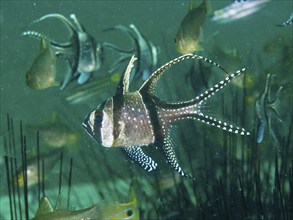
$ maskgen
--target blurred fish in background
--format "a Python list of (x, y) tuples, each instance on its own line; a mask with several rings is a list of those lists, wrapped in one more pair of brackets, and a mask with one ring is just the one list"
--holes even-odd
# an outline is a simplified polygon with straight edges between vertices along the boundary
[(106, 94), (110, 92), (109, 88), (113, 87), (118, 83), (120, 78), (120, 74), (116, 72), (113, 73), (113, 74), (101, 77), (96, 77), (95, 79), (84, 85), (79, 86), (74, 89), (70, 90), (69, 92), (65, 94), (65, 99), (71, 104), (78, 104), (91, 101), (91, 100), (96, 99), (98, 98), (96, 97), (101, 97)]
[(281, 117), (276, 107), (276, 102), (278, 98), (283, 87), (281, 85), (275, 94), (274, 98), (271, 98), (270, 93), (271, 87), (270, 89), (271, 80), (274, 75), (268, 74), (267, 75), (265, 89), (264, 91), (256, 102), (255, 105), (256, 114), (258, 119), (257, 124), (257, 143), (261, 143), (263, 140), (266, 129), (267, 127), (271, 138), (276, 142), (274, 143), (279, 143), (279, 141), (271, 122), (272, 118), (270, 113), (273, 112), (274, 114), (281, 123), (282, 121)]
[(61, 85), (60, 84), (60, 83), (56, 81), (56, 56), (50, 43), (46, 38), (45, 36), (41, 36), (41, 41), (40, 52), (39, 54), (34, 61), (30, 69), (27, 71), (26, 76), (26, 83), (30, 88), (38, 90), (46, 89), (52, 87)]
[(134, 187), (135, 187), (133, 182), (130, 186), (129, 191), (129, 201), (126, 203), (117, 203), (105, 205), (101, 207), (101, 219), (104, 220), (120, 219), (131, 220), (139, 220), (140, 218), (140, 213), (138, 207), (138, 203)]
[(129, 27), (121, 25), (117, 25), (111, 28), (104, 30), (105, 32), (109, 31), (118, 30), (123, 32), (127, 34), (131, 39), (134, 45), (134, 49), (130, 51), (123, 56), (121, 56), (119, 60), (113, 63), (108, 72), (113, 72), (125, 61), (129, 60), (134, 53), (138, 57), (138, 64), (134, 69), (134, 73), (132, 78), (136, 80), (140, 78), (144, 81), (149, 77), (152, 72), (157, 66), (158, 62), (159, 50), (158, 46), (156, 46), (144, 36), (140, 30), (133, 24), (130, 24)]
[(181, 23), (179, 29), (176, 34), (175, 39), (176, 49), (178, 53), (182, 54), (193, 53), (193, 52), (203, 50), (203, 49), (200, 43), (203, 41), (203, 34), (202, 27), (204, 23), (206, 17), (208, 13), (209, 8), (209, 4), (208, 0), (203, 0), (203, 2), (198, 6), (196, 6), (195, 1), (191, 0), (190, 3), (188, 11)]
[(41, 143), (43, 143), (46, 145), (42, 148), (45, 150), (45, 146), (49, 147), (49, 149), (66, 147), (71, 148), (76, 145), (79, 141), (80, 138), (78, 133), (76, 132), (70, 127), (62, 121), (60, 117), (57, 113), (53, 113), (51, 120), (47, 122), (41, 124), (35, 125), (27, 125), (26, 128), (30, 133), (35, 133), (39, 130), (41, 141)]
[(275, 26), (284, 27), (288, 27), (286, 26), (292, 25), (293, 21), (293, 14), (292, 12), (288, 20), (284, 22), (282, 24), (278, 24)]
[[(87, 33), (85, 29), (78, 20), (74, 13), (70, 15), (72, 22), (61, 14), (48, 14), (34, 21), (27, 26), (38, 23), (45, 20), (49, 18), (53, 18), (57, 19), (61, 21), (66, 25), (70, 32), (70, 41), (65, 43), (58, 43), (52, 40), (49, 41), (58, 57), (61, 56), (68, 62), (70, 69), (65, 75), (60, 89), (64, 89), (71, 81), (77, 79), (77, 84), (84, 84), (89, 80), (93, 73), (100, 69), (103, 61), (103, 50), (102, 45), (95, 40), (92, 36)], [(39, 33), (34, 31), (26, 31), (21, 34), (24, 36), (29, 36), (34, 37), (39, 39), (43, 35)]]
[(32, 220), (59, 220), (63, 219), (70, 220), (83, 219), (92, 220), (101, 219), (100, 216), (100, 211), (98, 206), (94, 205), (88, 208), (77, 210), (68, 210), (58, 206), (58, 205), (53, 208), (47, 197), (42, 197), (41, 201), (40, 201), (38, 209), (35, 216)]
[[(28, 158), (27, 162), (26, 163), (26, 169), (27, 186), (30, 187), (38, 183), (39, 179), (39, 177), (44, 175), (44, 180), (47, 178), (55, 165), (60, 156), (60, 150), (55, 150), (47, 154), (40, 155), (38, 159), (37, 155), (36, 155), (31, 158)], [(16, 176), (15, 183), (18, 182), (19, 187), (24, 187), (24, 180), (23, 167), (22, 167), (17, 171)], [(43, 160), (46, 166), (45, 166), (44, 170), (38, 168), (38, 161), (41, 161), (39, 160)], [(43, 181), (42, 178), (41, 181)]]
[(265, 4), (269, 2), (271, 0), (237, 0), (232, 3), (221, 9), (214, 11), (213, 17), (211, 19), (216, 22), (221, 24), (233, 22), (238, 20), (249, 16), (257, 12), (265, 6)]
[(38, 209), (34, 218), (34, 220), (56, 220), (60, 219), (73, 220), (77, 219), (98, 220), (116, 220), (114, 219), (121, 220), (123, 219), (128, 220), (140, 220), (140, 215), (137, 203), (137, 199), (132, 184), (129, 189), (129, 203), (118, 203), (118, 202), (111, 204), (97, 204), (92, 206), (88, 208), (77, 210), (70, 210), (66, 209), (62, 203), (57, 202), (54, 208), (52, 206), (47, 197), (42, 197), (41, 201), (40, 201)]

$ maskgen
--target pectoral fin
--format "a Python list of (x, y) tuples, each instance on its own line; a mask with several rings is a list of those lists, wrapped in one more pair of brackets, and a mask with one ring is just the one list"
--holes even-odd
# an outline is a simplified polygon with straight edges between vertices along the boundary
[(79, 77), (78, 78), (77, 83), (81, 85), (82, 84), (86, 83), (90, 78), (92, 74), (93, 73), (86, 72), (84, 73), (80, 73)]
[(148, 171), (149, 172), (155, 170), (157, 166), (157, 164), (152, 158), (148, 156), (142, 151), (141, 147), (135, 146), (130, 146), (132, 147), (127, 147), (123, 148), (124, 150), (131, 159), (132, 161), (136, 163), (144, 169)]

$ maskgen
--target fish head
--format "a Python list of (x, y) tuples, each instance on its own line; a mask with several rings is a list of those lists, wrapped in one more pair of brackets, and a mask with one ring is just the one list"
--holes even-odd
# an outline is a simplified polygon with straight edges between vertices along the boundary
[(32, 75), (31, 71), (28, 71), (26, 74), (25, 79), (27, 86), (31, 88), (35, 88), (38, 87), (37, 82), (36, 84), (36, 80), (34, 80), (33, 73)]
[[(26, 169), (27, 186), (29, 187), (38, 183), (38, 172), (37, 165), (35, 162), (34, 164), (28, 165)], [(22, 170), (19, 170), (16, 175), (15, 179), (15, 186), (17, 183), (19, 187), (24, 187), (25, 183), (24, 178), (24, 174)]]
[(134, 191), (133, 187), (131, 187), (130, 190), (129, 194), (130, 198), (129, 197), (129, 202), (125, 203), (120, 203), (110, 204), (103, 207), (101, 207), (101, 213), (102, 219), (119, 219), (132, 220), (136, 220), (140, 219), (140, 212), (139, 212), (137, 199), (135, 194)]
[(33, 74), (35, 73), (31, 70), (29, 70), (26, 74), (26, 80), (25, 78), (27, 86), (33, 89), (39, 90), (40, 89), (44, 89), (48, 87), (46, 84), (47, 83), (44, 83), (42, 79), (38, 74)]
[(112, 147), (114, 142), (114, 137), (113, 130), (114, 132), (113, 102), (113, 98), (110, 98), (103, 103), (96, 109), (89, 113), (86, 117), (83, 123), (83, 126), (90, 136), (103, 146), (106, 147)]
[(35, 69), (30, 69), (26, 74), (25, 79), (27, 86), (33, 89), (40, 90), (45, 89), (56, 86), (59, 86), (60, 84), (59, 82), (55, 81), (55, 77), (54, 75), (50, 75), (50, 73), (44, 73), (35, 72)]

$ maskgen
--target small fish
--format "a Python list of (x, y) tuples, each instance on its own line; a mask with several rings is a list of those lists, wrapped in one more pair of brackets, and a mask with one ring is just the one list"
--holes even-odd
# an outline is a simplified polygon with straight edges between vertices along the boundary
[(98, 206), (99, 205), (94, 205), (88, 208), (79, 210), (72, 210), (58, 209), (60, 208), (53, 209), (47, 197), (42, 197), (36, 214), (33, 220), (74, 220), (81, 219), (94, 220), (101, 219), (100, 216), (100, 210)]
[(270, 1), (271, 0), (237, 0), (222, 9), (218, 10), (215, 11), (212, 20), (222, 24), (232, 22), (242, 18), (247, 17), (255, 13), (261, 9), (265, 4), (266, 3)]
[(107, 205), (101, 208), (101, 220), (139, 220), (140, 218), (140, 214), (139, 212), (137, 200), (133, 185), (131, 185), (129, 191), (129, 202), (127, 203), (118, 203)]
[(270, 113), (271, 111), (275, 114), (278, 119), (278, 120), (282, 122), (280, 115), (275, 107), (275, 103), (283, 87), (281, 85), (279, 88), (274, 98), (272, 100), (270, 97), (270, 88), (271, 78), (275, 75), (271, 75), (269, 74), (268, 73), (266, 81), (265, 90), (263, 93), (256, 102), (255, 105), (256, 114), (258, 118), (257, 133), (257, 143), (261, 143), (263, 140), (265, 131), (267, 126), (268, 126), (268, 128), (269, 132), (275, 141), (278, 142), (277, 137), (274, 131), (271, 127), (271, 120)]
[(77, 210), (74, 211), (63, 209), (57, 206), (54, 210), (47, 197), (43, 197), (39, 205), (39, 207), (35, 216), (33, 219), (36, 220), (74, 220), (78, 219), (97, 220), (136, 220), (140, 219), (140, 215), (137, 202), (136, 196), (134, 192), (133, 186), (131, 185), (129, 194), (130, 198), (128, 203), (118, 203), (101, 206), (97, 204), (85, 209)]
[[(29, 187), (34, 185), (38, 183), (38, 158), (37, 157), (33, 157), (27, 161), (27, 167), (26, 171), (27, 175), (27, 186)], [(56, 153), (60, 151), (54, 151), (50, 153), (42, 156), (40, 156), (40, 160), (43, 159), (45, 164), (45, 174), (48, 174), (52, 169), (55, 166), (56, 162), (59, 158), (60, 154)], [(16, 182), (17, 180), (19, 186), (24, 188), (23, 168), (22, 168), (18, 170), (16, 174)], [(39, 176), (42, 176), (43, 169), (40, 169), (40, 174)], [(47, 176), (48, 175), (45, 175), (45, 179)]]
[(58, 86), (61, 84), (60, 83), (56, 81), (56, 56), (48, 40), (43, 37), (41, 39), (40, 53), (34, 61), (30, 69), (30, 70), (27, 71), (26, 76), (26, 84), (31, 88), (39, 90), (46, 89), (54, 86)]
[(119, 82), (120, 75), (116, 72), (108, 76), (102, 77), (98, 77), (94, 80), (84, 85), (82, 85), (76, 88), (77, 89), (72, 91), (66, 95), (65, 99), (71, 104), (76, 104), (83, 103), (99, 96), (108, 92), (107, 88), (111, 88), (114, 85)]
[(79, 141), (79, 137), (78, 133), (75, 132), (69, 127), (61, 121), (58, 115), (53, 114), (52, 120), (50, 122), (39, 125), (31, 125), (26, 127), (30, 130), (37, 131), (39, 131), (40, 136), (40, 140), (41, 140), (46, 144), (53, 148), (59, 148), (71, 146), (75, 145)]
[(182, 21), (178, 30), (175, 37), (176, 49), (178, 53), (184, 54), (191, 53), (197, 51), (202, 50), (202, 46), (200, 44), (201, 39), (203, 34), (202, 31), (202, 27), (208, 12), (208, 0), (203, 0), (203, 2), (197, 7), (195, 7), (191, 0), (188, 12)]
[(293, 21), (293, 13), (292, 13), (287, 21), (286, 21), (281, 24), (275, 25), (281, 27), (285, 27), (291, 25), (292, 25)]
[(131, 56), (133, 53), (135, 51), (138, 58), (138, 63), (135, 69), (134, 79), (137, 79), (141, 77), (144, 82), (149, 76), (153, 70), (157, 65), (158, 61), (158, 52), (159, 54), (158, 47), (157, 47), (142, 34), (134, 24), (130, 24), (128, 28), (122, 25), (117, 25), (111, 28), (105, 30), (103, 31), (119, 30), (129, 35), (132, 40), (133, 40), (135, 47), (134, 51), (133, 50), (126, 53), (126, 57), (125, 55), (121, 57), (118, 61), (113, 64), (109, 71), (111, 72), (115, 70), (123, 61), (128, 60), (129, 60)]
[(215, 126), (236, 134), (249, 135), (244, 129), (230, 125), (205, 114), (204, 110), (201, 108), (208, 99), (221, 89), (227, 85), (230, 81), (244, 72), (245, 68), (239, 70), (234, 73), (229, 75), (223, 80), (195, 98), (190, 100), (177, 103), (173, 103), (165, 102), (155, 95), (155, 89), (158, 81), (166, 69), (178, 63), (188, 59), (196, 59), (207, 62), (223, 70), (219, 65), (203, 57), (191, 54), (187, 54), (170, 61), (155, 71), (144, 83), (139, 90), (133, 92), (129, 92), (129, 83), (130, 73), (136, 59), (133, 55), (119, 82), (115, 95), (101, 104), (99, 107), (88, 114), (85, 119), (83, 125), (86, 131), (99, 143), (105, 147), (121, 147), (131, 159), (147, 171), (154, 171), (157, 167), (157, 163), (150, 157), (143, 152), (143, 147), (152, 144), (161, 150), (167, 162), (172, 168), (183, 176), (190, 178), (178, 164), (174, 149), (172, 123), (179, 120), (188, 119), (197, 120), (210, 125)]
[[(65, 76), (62, 84), (60, 89), (63, 89), (67, 86), (69, 82), (77, 78), (77, 83), (82, 84), (86, 83), (90, 78), (93, 72), (97, 71), (101, 67), (102, 63), (103, 49), (101, 44), (96, 42), (96, 41), (92, 36), (87, 33), (85, 29), (80, 23), (74, 14), (70, 15), (72, 22), (61, 14), (48, 14), (32, 22), (30, 25), (40, 22), (49, 18), (55, 18), (61, 20), (68, 28), (71, 34), (71, 38), (69, 42), (64, 43), (60, 44), (52, 40), (50, 42), (56, 52), (57, 56), (63, 56), (68, 63), (71, 69)], [(41, 34), (37, 32), (33, 31), (27, 31), (22, 33), (22, 35), (27, 36), (31, 36), (36, 38), (40, 38)]]

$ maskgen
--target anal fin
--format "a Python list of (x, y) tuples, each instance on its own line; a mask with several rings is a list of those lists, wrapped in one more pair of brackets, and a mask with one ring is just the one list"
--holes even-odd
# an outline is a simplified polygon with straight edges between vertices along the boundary
[(177, 172), (182, 176), (190, 179), (194, 179), (194, 178), (184, 172), (182, 168), (180, 166), (177, 160), (174, 149), (173, 148), (174, 142), (173, 144), (172, 138), (169, 132), (165, 138), (164, 138), (162, 150), (165, 156), (167, 163)]
[(154, 170), (157, 168), (157, 164), (152, 158), (148, 156), (142, 151), (141, 147), (135, 146), (132, 146), (128, 147), (124, 147), (123, 149), (131, 159), (133, 161), (143, 168), (144, 169), (149, 172)]

